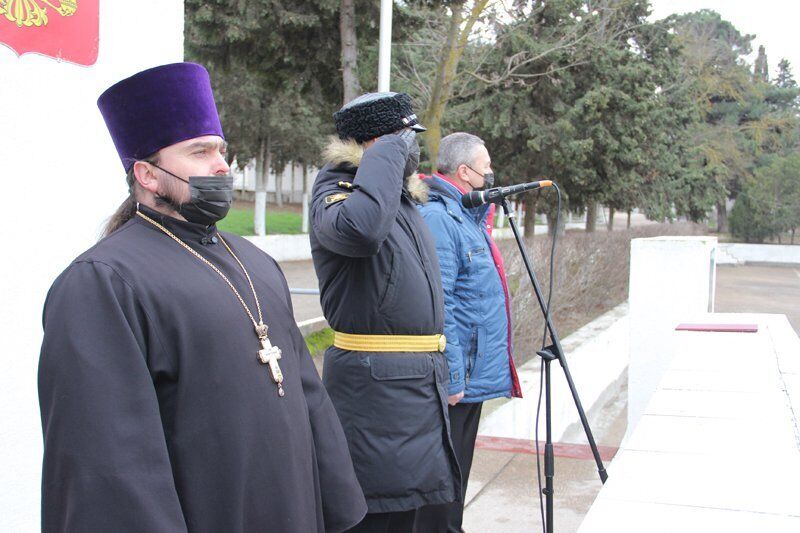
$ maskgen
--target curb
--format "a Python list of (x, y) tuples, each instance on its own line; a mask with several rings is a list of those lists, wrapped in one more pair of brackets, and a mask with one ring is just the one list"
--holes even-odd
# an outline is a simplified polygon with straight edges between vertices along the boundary
[(322, 330), (328, 327), (326, 319), (322, 316), (314, 318), (298, 322), (297, 321), (297, 325), (300, 330), (301, 334), (305, 337), (311, 334)]

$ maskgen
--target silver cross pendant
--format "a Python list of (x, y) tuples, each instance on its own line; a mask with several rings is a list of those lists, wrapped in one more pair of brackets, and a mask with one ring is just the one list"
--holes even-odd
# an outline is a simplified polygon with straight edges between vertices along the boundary
[(266, 336), (260, 339), (262, 349), (258, 351), (258, 358), (261, 363), (269, 366), (271, 378), (276, 384), (278, 388), (278, 395), (282, 398), (285, 394), (282, 384), (283, 380), (283, 375), (278, 362), (281, 358), (282, 352), (277, 346), (273, 346)]

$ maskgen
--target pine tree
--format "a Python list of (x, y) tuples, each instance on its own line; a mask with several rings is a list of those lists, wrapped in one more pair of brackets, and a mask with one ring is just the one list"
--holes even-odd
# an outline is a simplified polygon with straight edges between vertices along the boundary
[(769, 81), (768, 63), (764, 45), (759, 45), (758, 54), (754, 64), (754, 80), (768, 83)]
[(775, 85), (780, 88), (797, 88), (797, 83), (794, 79), (791, 69), (790, 63), (786, 58), (779, 60), (778, 67), (778, 75), (775, 81)]

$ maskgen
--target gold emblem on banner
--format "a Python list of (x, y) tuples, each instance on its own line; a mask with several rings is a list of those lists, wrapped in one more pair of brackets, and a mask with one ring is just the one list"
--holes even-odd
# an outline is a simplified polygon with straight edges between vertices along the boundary
[(4, 16), (9, 21), (16, 24), (19, 27), (38, 27), (45, 26), (49, 23), (47, 6), (62, 16), (72, 16), (77, 10), (77, 0), (0, 0), (0, 15)]

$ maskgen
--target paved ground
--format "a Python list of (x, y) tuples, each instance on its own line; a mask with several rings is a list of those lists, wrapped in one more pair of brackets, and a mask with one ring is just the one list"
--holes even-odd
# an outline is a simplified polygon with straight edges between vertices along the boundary
[[(302, 288), (303, 289), (318, 289), (318, 281), (313, 266), (312, 261), (296, 261), (280, 263), (287, 280), (290, 289)], [(292, 300), (295, 318), (298, 322), (322, 316), (322, 312), (318, 295), (304, 295), (292, 294)]]
[(768, 266), (747, 265), (743, 266), (718, 266), (717, 273), (715, 312), (777, 313), (786, 315), (795, 331), (800, 335), (800, 266)]
[[(464, 530), (469, 533), (517, 533), (523, 531), (540, 531), (542, 522), (538, 499), (536, 455), (529, 453), (518, 453), (491, 450), (479, 447), (476, 451), (465, 508)], [(597, 471), (595, 461), (588, 456), (588, 447), (584, 447), (583, 453), (556, 455), (554, 484), (555, 488), (554, 511), (555, 529), (561, 532), (575, 532), (602, 486)], [(625, 433), (627, 416), (625, 407), (626, 389), (624, 379), (615, 397), (610, 399), (600, 410), (607, 416), (592, 424), (592, 430), (599, 446), (617, 447)], [(576, 430), (570, 441), (583, 442), (582, 430)], [(597, 413), (589, 413), (589, 418), (598, 420)]]
[[(468, 533), (497, 533), (541, 530), (536, 483), (536, 456), (530, 453), (479, 448), (476, 452), (467, 498), (464, 529)], [(721, 312), (779, 313), (786, 314), (795, 330), (800, 334), (800, 268), (746, 265), (718, 267), (715, 310)], [(571, 457), (567, 455), (556, 459), (556, 476), (555, 523), (559, 532), (575, 532), (600, 488), (594, 462), (590, 459)], [(589, 413), (589, 418), (595, 420), (592, 427), (599, 445), (618, 447), (626, 429), (625, 380), (621, 380), (618, 390), (596, 414)], [(317, 288), (316, 278), (310, 261), (282, 263), (290, 288)], [(296, 319), (303, 320), (321, 315), (317, 296), (293, 295)], [(571, 441), (580, 442), (579, 434)]]

